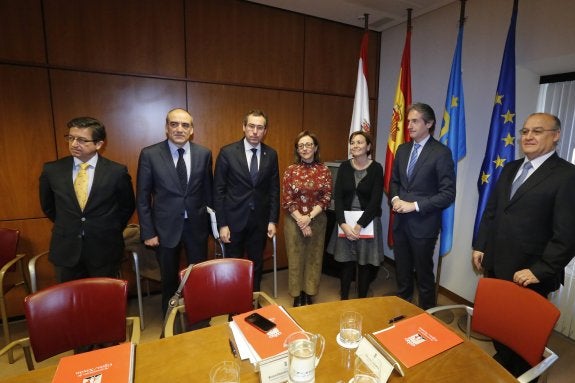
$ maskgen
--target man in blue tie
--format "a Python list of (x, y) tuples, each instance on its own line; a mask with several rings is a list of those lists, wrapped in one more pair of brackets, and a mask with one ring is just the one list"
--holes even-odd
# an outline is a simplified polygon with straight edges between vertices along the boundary
[(279, 217), (279, 173), (277, 152), (262, 142), (268, 130), (268, 118), (261, 110), (251, 110), (243, 119), (243, 138), (222, 148), (217, 158), (214, 175), (214, 205), (221, 239), (225, 244), (226, 257), (241, 258), (245, 255), (254, 262), (254, 291), (259, 291), (263, 265), (263, 253), (266, 243), (266, 236), (273, 237), (276, 232), (276, 227)]
[(395, 215), (393, 227), (395, 264), (398, 289), (398, 296), (410, 302), (413, 298), (414, 282), (413, 269), (417, 274), (418, 305), (425, 310), (436, 305), (433, 253), (441, 225), (442, 210), (449, 206), (455, 199), (456, 188), (454, 166), (450, 149), (432, 137), (435, 126), (435, 115), (433, 109), (427, 104), (417, 103), (410, 106), (407, 111), (408, 130), (412, 141), (403, 144), (398, 147), (393, 167), (390, 185), (390, 198), (392, 209)]
[(192, 115), (183, 109), (177, 108), (167, 113), (165, 125), (166, 140), (142, 149), (139, 160), (137, 183), (137, 208), (141, 230), (141, 237), (145, 245), (155, 249), (160, 266), (162, 283), (162, 309), (165, 314), (170, 299), (178, 288), (178, 272), (180, 268), (180, 245), (184, 245), (186, 252), (186, 264), (192, 264), (207, 260), (207, 244), (209, 229), (209, 218), (206, 207), (212, 204), (212, 155), (210, 150), (190, 141), (193, 134), (194, 126)]
[[(475, 267), (486, 276), (513, 281), (522, 286), (532, 289), (545, 297), (564, 282), (564, 269), (575, 254), (575, 166), (560, 158), (555, 151), (561, 132), (561, 123), (557, 117), (547, 113), (534, 113), (527, 118), (522, 129), (519, 129), (521, 148), (526, 157), (509, 163), (504, 168), (490, 196), (474, 243), (472, 256)], [(516, 354), (502, 345), (495, 343), (496, 353), (495, 358), (514, 375), (519, 376), (531, 366)]]

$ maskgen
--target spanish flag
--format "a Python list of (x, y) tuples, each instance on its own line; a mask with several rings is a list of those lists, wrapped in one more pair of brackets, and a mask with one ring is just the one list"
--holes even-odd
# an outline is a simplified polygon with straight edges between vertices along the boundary
[[(412, 103), (411, 93), (410, 52), (411, 26), (409, 20), (401, 64), (394, 102), (390, 131), (387, 144), (384, 180), (384, 190), (389, 196), (389, 187), (396, 150), (403, 143), (411, 140), (407, 130), (406, 117), (406, 109)], [(390, 247), (393, 246), (393, 237), (392, 230), (394, 214), (390, 211), (388, 234), (388, 242)]]

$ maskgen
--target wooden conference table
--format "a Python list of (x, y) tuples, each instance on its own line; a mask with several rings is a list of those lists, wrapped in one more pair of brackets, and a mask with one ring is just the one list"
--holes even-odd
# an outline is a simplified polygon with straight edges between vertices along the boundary
[[(182, 382), (209, 382), (209, 370), (217, 363), (224, 360), (234, 360), (228, 340), (229, 332), (227, 324), (220, 324), (211, 327), (141, 344), (136, 347), (135, 383)], [(373, 332), (386, 327), (389, 319), (402, 315), (410, 317), (423, 312), (419, 308), (397, 297), (376, 297), (324, 303), (287, 309), (293, 317), (306, 331), (322, 334), (326, 340), (325, 352), (316, 370), (316, 383), (347, 382), (353, 375), (354, 350), (343, 349), (336, 343), (336, 336), (339, 331), (339, 315), (345, 311), (357, 311), (363, 315), (363, 333)], [(405, 377), (401, 377), (397, 372), (393, 372), (388, 382), (516, 382), (515, 378), (504, 369), (478, 346), (469, 341), (464, 342), (432, 358), (408, 369), (403, 367)], [(57, 366), (50, 366), (4, 380), (5, 383), (48, 383), (52, 378)], [(241, 383), (259, 382), (259, 374), (255, 373), (250, 362), (241, 362)]]

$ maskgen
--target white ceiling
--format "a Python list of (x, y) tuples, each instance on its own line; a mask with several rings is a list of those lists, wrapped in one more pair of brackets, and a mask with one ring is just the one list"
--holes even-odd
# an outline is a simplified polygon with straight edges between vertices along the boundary
[(407, 20), (407, 9), (412, 7), (412, 18), (419, 16), (458, 0), (247, 0), (249, 1), (296, 12), (359, 27), (364, 27), (364, 14), (368, 13), (369, 29), (376, 31), (381, 31), (402, 23)]

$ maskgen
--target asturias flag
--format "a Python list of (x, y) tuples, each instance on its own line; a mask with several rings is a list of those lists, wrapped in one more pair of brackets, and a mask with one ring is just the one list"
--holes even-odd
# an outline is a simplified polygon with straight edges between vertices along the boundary
[(514, 4), (510, 26), (508, 31), (497, 89), (494, 102), (486, 151), (478, 181), (479, 199), (474, 228), (474, 238), (476, 237), (481, 220), (484, 211), (490, 194), (496, 183), (505, 164), (513, 160), (515, 156), (515, 135), (516, 131), (515, 110), (515, 36), (517, 13), (517, 0)]
[[(451, 71), (445, 104), (442, 127), (440, 133), (439, 140), (451, 149), (455, 173), (457, 173), (457, 164), (466, 154), (465, 112), (461, 65), (463, 30), (463, 25), (460, 25), (456, 48), (452, 63)], [(451, 251), (453, 239), (454, 215), (455, 206), (453, 202), (448, 208), (444, 209), (442, 216), (442, 227), (440, 237), (440, 256), (443, 256)]]
[[(408, 27), (402, 58), (400, 71), (395, 95), (391, 125), (387, 144), (384, 179), (384, 190), (389, 196), (389, 187), (396, 151), (400, 144), (411, 140), (407, 130), (405, 113), (407, 108), (412, 103), (411, 93), (410, 56), (410, 49), (411, 29)], [(388, 234), (388, 240), (389, 246), (393, 246), (393, 235), (392, 230), (394, 213), (390, 211)]]
[(354, 132), (362, 130), (366, 132), (370, 131), (369, 99), (367, 80), (367, 57), (369, 32), (365, 30), (361, 44), (356, 87), (353, 111), (349, 135), (350, 135)]

